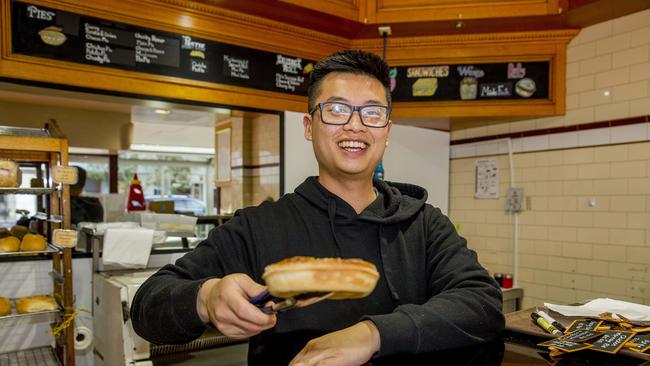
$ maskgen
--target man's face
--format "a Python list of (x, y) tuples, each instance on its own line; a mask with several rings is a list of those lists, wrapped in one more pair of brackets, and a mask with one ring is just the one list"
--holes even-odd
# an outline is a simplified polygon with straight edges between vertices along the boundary
[[(313, 143), (314, 152), (319, 165), (319, 172), (321, 176), (327, 175), (333, 178), (347, 178), (370, 177), (383, 155), (385, 149), (388, 144), (388, 136), (391, 123), (382, 128), (375, 128), (364, 126), (361, 122), (359, 112), (354, 112), (350, 121), (344, 125), (331, 125), (323, 123), (320, 119), (320, 111), (318, 107), (312, 115), (305, 115), (303, 122), (305, 129), (305, 138)], [(384, 86), (377, 80), (371, 76), (337, 72), (328, 74), (322, 81), (320, 88), (320, 94), (316, 99), (316, 103), (332, 101), (345, 103), (355, 106), (360, 106), (372, 104), (379, 105), (387, 105)]]

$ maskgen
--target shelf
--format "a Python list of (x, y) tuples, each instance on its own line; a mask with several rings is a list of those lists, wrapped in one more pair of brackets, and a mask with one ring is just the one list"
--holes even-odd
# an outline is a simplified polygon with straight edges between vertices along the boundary
[(58, 247), (53, 244), (48, 244), (46, 250), (42, 251), (28, 251), (6, 252), (0, 252), (0, 258), (3, 257), (26, 256), (29, 256), (56, 253), (62, 251)]
[(51, 194), (56, 190), (53, 188), (26, 188), (28, 187), (22, 188), (12, 188), (0, 187), (0, 194), (17, 194), (34, 195), (38, 195)]
[(41, 316), (45, 315), (52, 316), (59, 314), (62, 311), (59, 309), (55, 310), (47, 311), (28, 313), (23, 314), (15, 313), (15, 312), (11, 314), (3, 316), (0, 316), (0, 321), (3, 321), (13, 319), (20, 319), (24, 318)]
[(50, 217), (48, 221), (47, 213), (41, 212), (37, 212), (33, 217), (39, 220), (52, 222), (53, 223), (61, 223), (62, 221), (62, 216), (58, 215), (50, 215)]
[(62, 313), (62, 309), (57, 305), (57, 309), (53, 310), (36, 312), (24, 313), (18, 313), (16, 310), (16, 299), (10, 299), (11, 305), (11, 313), (7, 315), (0, 316), (0, 321), (2, 321), (14, 319), (18, 319), (31, 318), (45, 316), (53, 320), (55, 315)]
[(46, 137), (44, 138), (54, 137), (52, 133), (49, 130), (40, 128), (29, 128), (6, 126), (0, 126), (0, 134), (4, 135), (19, 136), (23, 137), (27, 136), (36, 137)]
[(58, 359), (53, 348), (49, 347), (41, 347), (1, 354), (0, 355), (0, 366), (61, 366), (61, 363)]

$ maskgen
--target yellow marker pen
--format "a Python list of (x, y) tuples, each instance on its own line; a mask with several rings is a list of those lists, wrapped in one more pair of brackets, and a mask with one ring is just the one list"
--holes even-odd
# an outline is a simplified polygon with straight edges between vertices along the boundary
[(531, 313), (531, 318), (543, 329), (549, 333), (555, 335), (559, 336), (563, 335), (563, 333), (551, 324), (549, 323), (542, 317), (538, 314), (534, 312)]

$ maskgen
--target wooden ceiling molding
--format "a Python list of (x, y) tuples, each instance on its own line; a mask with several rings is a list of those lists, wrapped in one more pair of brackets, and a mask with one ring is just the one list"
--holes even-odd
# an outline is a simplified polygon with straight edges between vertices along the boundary
[(460, 1), (445, 0), (369, 0), (369, 23), (392, 23), (422, 21), (460, 20), (469, 19), (502, 18), (548, 15), (554, 15), (563, 12), (559, 0), (511, 0), (507, 1), (497, 0), (466, 0)]
[[(29, 0), (32, 4), (157, 30), (173, 32), (213, 41), (316, 60), (340, 49), (359, 48), (382, 54), (383, 42), (377, 31), (377, 24), (392, 26), (393, 34), (387, 39), (387, 60), (392, 66), (503, 62), (508, 61), (550, 61), (551, 70), (548, 100), (498, 100), (465, 102), (396, 102), (395, 116), (406, 118), (477, 116), (534, 116), (564, 114), (564, 93), (567, 43), (577, 34), (582, 23), (603, 18), (598, 9), (612, 6), (614, 0), (279, 0), (255, 1), (227, 0), (57, 0)], [(301, 111), (305, 109), (306, 97), (226, 85), (46, 59), (11, 53), (10, 0), (0, 0), (2, 7), (2, 57), (0, 64), (1, 77), (147, 96), (262, 109)], [(628, 0), (617, 14), (641, 10), (650, 6), (646, 0)]]

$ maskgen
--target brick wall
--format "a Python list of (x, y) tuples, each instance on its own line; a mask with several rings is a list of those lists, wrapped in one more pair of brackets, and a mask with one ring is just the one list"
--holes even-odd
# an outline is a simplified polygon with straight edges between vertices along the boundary
[(567, 98), (566, 102), (567, 110), (565, 115), (539, 118), (520, 121), (511, 120), (505, 123), (493, 124), (451, 132), (451, 141), (468, 138), (564, 126), (650, 114), (650, 9), (585, 28), (569, 43), (567, 51), (567, 80), (566, 84)]
[[(599, 297), (616, 298), (650, 305), (650, 146), (649, 123), (512, 139), (516, 186), (523, 187), (528, 198), (519, 219), (518, 281), (525, 293), (523, 307), (540, 305), (544, 302), (569, 303)], [(452, 132), (452, 141), (470, 138), (650, 115), (650, 9), (583, 29), (569, 45), (567, 59), (567, 111), (565, 115), (486, 125)], [(450, 217), (460, 228), (460, 233), (468, 238), (469, 245), (478, 252), (480, 261), (492, 272), (513, 272), (513, 217), (504, 212), (504, 198), (509, 182), (509, 166), (504, 141), (494, 141), (452, 146), (450, 172)], [(473, 197), (475, 159), (486, 155), (499, 157), (500, 198), (496, 200), (480, 200)]]

